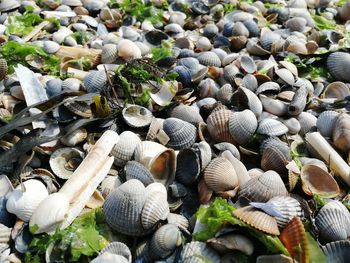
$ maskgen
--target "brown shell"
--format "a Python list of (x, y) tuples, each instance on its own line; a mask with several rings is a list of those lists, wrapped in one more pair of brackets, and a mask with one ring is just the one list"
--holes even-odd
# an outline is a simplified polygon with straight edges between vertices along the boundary
[(0, 59), (0, 81), (1, 81), (6, 77), (8, 70), (8, 68), (7, 63), (5, 59)]
[(240, 208), (234, 211), (233, 212), (234, 217), (235, 216), (249, 225), (257, 229), (269, 234), (274, 235), (279, 235), (280, 233), (278, 227), (277, 222), (275, 218), (251, 206), (245, 206), (247, 207)]
[(332, 136), (334, 144), (336, 148), (345, 153), (349, 152), (350, 148), (350, 117), (347, 113), (343, 113), (338, 116), (338, 117), (335, 122), (333, 129), (333, 136)]
[(236, 143), (229, 131), (229, 120), (233, 114), (230, 110), (220, 108), (222, 109), (215, 110), (211, 113), (207, 119), (207, 128), (210, 135), (214, 140), (216, 142), (229, 142), (234, 144)]

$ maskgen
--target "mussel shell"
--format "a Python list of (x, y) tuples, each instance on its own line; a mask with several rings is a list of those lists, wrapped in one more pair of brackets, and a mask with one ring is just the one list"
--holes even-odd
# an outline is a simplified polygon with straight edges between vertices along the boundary
[(235, 141), (244, 146), (244, 145), (248, 144), (251, 139), (257, 128), (258, 124), (257, 120), (253, 112), (249, 110), (245, 110), (241, 112), (234, 112), (231, 116), (229, 120), (229, 130), (231, 135)]
[(195, 126), (190, 123), (187, 122), (176, 118), (168, 118), (164, 121), (163, 126), (163, 128), (164, 132), (168, 135), (170, 140), (169, 141), (167, 145), (168, 146), (176, 150), (180, 150), (183, 149), (188, 148), (193, 145), (196, 139), (197, 134), (197, 130)]

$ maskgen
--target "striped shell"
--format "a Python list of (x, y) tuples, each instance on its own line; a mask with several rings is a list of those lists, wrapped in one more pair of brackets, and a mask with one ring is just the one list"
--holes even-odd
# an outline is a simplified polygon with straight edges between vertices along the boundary
[(230, 162), (227, 159), (220, 157), (215, 158), (209, 163), (204, 172), (204, 179), (207, 186), (215, 192), (221, 192), (229, 190), (233, 190), (234, 188), (238, 186), (238, 179), (234, 168)]
[(348, 153), (350, 148), (350, 116), (346, 113), (341, 113), (337, 118), (334, 124), (332, 137), (335, 147), (344, 153)]
[(261, 175), (256, 177), (252, 177), (248, 182), (244, 184), (240, 187), (239, 196), (244, 196), (252, 201), (261, 202), (265, 202), (269, 201), (272, 197), (279, 196), (286, 196), (288, 193), (282, 180), (280, 176), (274, 171), (267, 171)]
[(221, 109), (216, 109), (211, 113), (207, 119), (207, 128), (210, 135), (214, 140), (216, 142), (224, 142), (235, 143), (235, 141), (231, 135), (229, 131), (229, 120), (233, 113), (229, 110), (220, 108)]
[(240, 208), (233, 211), (233, 215), (246, 223), (251, 226), (259, 230), (272, 235), (279, 235), (280, 233), (278, 227), (277, 222), (275, 218), (251, 206), (245, 206), (247, 207)]
[(155, 181), (152, 175), (146, 167), (140, 163), (135, 161), (128, 161), (125, 166), (124, 168), (124, 172), (126, 177), (126, 180), (136, 179), (140, 181), (146, 186), (147, 186)]
[(286, 173), (287, 171), (286, 166), (292, 159), (290, 155), (290, 150), (288, 146), (282, 143), (269, 143), (263, 151), (263, 153), (261, 159), (261, 168), (265, 171), (269, 170), (273, 170), (277, 172), (278, 173)]
[(243, 70), (244, 72), (252, 74), (253, 73), (257, 70), (257, 68), (254, 61), (250, 56), (245, 56), (245, 55), (240, 58), (240, 66)]
[(100, 92), (106, 87), (107, 83), (107, 77), (105, 71), (99, 71), (93, 70), (95, 71), (91, 71), (85, 76), (84, 81), (84, 86), (88, 93), (98, 93)]
[(287, 113), (289, 104), (283, 101), (266, 96), (262, 94), (260, 94), (259, 97), (263, 106), (264, 110), (267, 112), (277, 116), (283, 116)]
[(231, 84), (232, 84), (236, 83), (234, 82), (237, 75), (240, 73), (238, 67), (232, 64), (230, 64), (224, 67), (223, 75), (226, 81), (227, 81)]
[(182, 242), (181, 232), (179, 231), (178, 227), (172, 224), (168, 224), (161, 226), (153, 235), (150, 242), (150, 251), (153, 256), (155, 256), (155, 258), (160, 259), (158, 258), (164, 259), (166, 258), (175, 251), (176, 247), (178, 247)]
[(66, 102), (64, 105), (68, 110), (77, 115), (85, 118), (89, 118), (92, 117), (92, 113), (90, 105), (85, 102), (75, 101), (68, 101), (70, 102)]
[(233, 93), (233, 89), (231, 85), (232, 84), (227, 83), (220, 88), (216, 94), (216, 98), (225, 105), (226, 105), (230, 104), (231, 100), (231, 98), (234, 92)]
[(199, 123), (199, 122), (203, 122), (203, 120), (199, 112), (198, 108), (191, 106), (181, 104), (173, 109), (170, 115), (174, 118), (180, 119), (184, 121), (188, 122), (195, 125)]
[(123, 244), (125, 243), (117, 242), (112, 242), (105, 246), (99, 253), (99, 255), (101, 255), (107, 252), (108, 253), (110, 253), (124, 257), (127, 261), (127, 262), (131, 263), (132, 261), (132, 257), (131, 252), (127, 245)]
[(180, 214), (173, 213), (169, 213), (168, 217), (167, 218), (168, 223), (171, 224), (176, 225), (178, 228), (183, 229), (188, 229), (189, 225), (189, 220), (187, 218)]
[(137, 45), (134, 42), (127, 39), (122, 39), (118, 44), (118, 56), (127, 61), (134, 59), (141, 58), (141, 51)]
[[(268, 30), (269, 29), (264, 28), (261, 32), (260, 43), (261, 41), (262, 46), (265, 50), (269, 50), (271, 49), (271, 45), (275, 42), (279, 40), (282, 37), (278, 34), (273, 32)], [(265, 29), (267, 30), (264, 30)]]
[(348, 240), (340, 240), (342, 241), (337, 241), (328, 243), (324, 246), (321, 247), (327, 258), (327, 262), (338, 263), (346, 263), (348, 259), (350, 256), (350, 241)]
[(325, 205), (321, 208), (315, 219), (315, 223), (318, 229), (318, 232), (321, 239), (326, 242), (329, 242), (341, 240), (345, 240), (350, 234), (350, 216), (349, 212), (345, 206), (339, 201), (331, 200)]
[(142, 128), (150, 125), (152, 121), (153, 117), (152, 112), (146, 108), (138, 105), (131, 105), (127, 106), (123, 109), (122, 114), (124, 121), (130, 126), (136, 128)]
[(185, 121), (175, 118), (168, 118), (164, 121), (163, 126), (163, 128), (164, 132), (168, 135), (170, 140), (167, 145), (167, 146), (172, 148), (176, 150), (179, 150), (187, 148), (194, 144), (197, 135), (197, 131), (195, 126)]
[(301, 127), (300, 131), (300, 135), (303, 135), (310, 131), (310, 129), (316, 126), (317, 119), (315, 116), (308, 112), (301, 112), (298, 116), (297, 118), (299, 122)]
[(220, 257), (215, 250), (209, 247), (206, 243), (198, 241), (191, 241), (184, 246), (181, 253), (181, 257), (183, 261), (184, 262), (188, 263), (205, 262), (207, 261), (212, 262), (220, 262)]
[(205, 52), (201, 52), (199, 56), (197, 58), (200, 63), (201, 64), (205, 66), (210, 66), (221, 67), (221, 61), (218, 55), (215, 53), (211, 51), (207, 51)]
[(234, 112), (231, 116), (229, 120), (229, 130), (231, 135), (236, 142), (243, 146), (247, 144), (248, 144), (251, 139), (257, 128), (258, 124), (257, 120), (253, 112), (249, 110), (243, 110), (245, 111), (238, 112)]
[(303, 32), (306, 26), (307, 22), (305, 18), (301, 17), (294, 17), (286, 21), (285, 25), (290, 31), (294, 31)]
[(331, 83), (324, 89), (323, 95), (322, 93), (321, 98), (329, 99), (342, 100), (346, 98), (346, 97), (350, 95), (350, 91), (348, 86), (344, 83), (340, 81), (336, 81)]
[(101, 60), (101, 62), (105, 64), (112, 64), (116, 62), (118, 55), (118, 50), (117, 45), (113, 44), (107, 44), (102, 47)]
[(1, 253), (9, 247), (11, 239), (11, 233), (12, 229), (0, 223), (0, 253)]
[(103, 209), (105, 215), (106, 221), (111, 228), (117, 231), (126, 235), (135, 236), (141, 236), (146, 234), (142, 226), (141, 221), (141, 215), (144, 204), (146, 200), (146, 190), (142, 183), (137, 180), (133, 179), (126, 182), (117, 188), (112, 192), (108, 196), (104, 204)]
[(350, 54), (343, 52), (334, 52), (328, 56), (327, 62), (327, 66), (329, 71), (335, 80), (338, 81), (350, 82)]
[(270, 136), (279, 136), (284, 134), (288, 132), (288, 128), (281, 122), (277, 120), (270, 118), (266, 118), (259, 122), (259, 125), (257, 129), (257, 133)]
[(76, 92), (80, 90), (81, 82), (79, 79), (73, 78), (68, 78), (63, 81), (62, 82), (61, 87), (63, 91), (67, 91)]
[(5, 59), (0, 59), (0, 81), (1, 81), (7, 76), (8, 68), (7, 63)]
[(325, 137), (331, 137), (334, 125), (339, 114), (339, 113), (335, 111), (329, 110), (330, 111), (325, 111), (320, 114), (317, 119), (316, 125), (320, 133)]
[(111, 152), (111, 155), (114, 156), (114, 164), (120, 167), (122, 167), (130, 160), (131, 160), (133, 155), (136, 148), (141, 142), (140, 138), (134, 133), (130, 131), (126, 131), (120, 134), (120, 140), (116, 143)]
[(220, 153), (224, 152), (225, 151), (229, 151), (233, 156), (239, 160), (240, 160), (240, 153), (236, 146), (230, 143), (223, 142), (214, 145), (215, 148), (220, 151)]

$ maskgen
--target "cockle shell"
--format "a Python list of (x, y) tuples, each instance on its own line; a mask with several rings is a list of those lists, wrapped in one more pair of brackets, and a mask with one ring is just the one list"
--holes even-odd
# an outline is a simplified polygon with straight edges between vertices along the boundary
[(201, 170), (200, 153), (196, 151), (193, 149), (183, 149), (178, 153), (177, 158), (177, 165), (176, 174), (175, 176), (177, 180), (178, 181), (183, 184), (189, 186), (193, 184), (197, 179), (199, 175)]
[(141, 51), (139, 48), (135, 43), (130, 40), (126, 39), (122, 39), (118, 44), (118, 56), (122, 58), (127, 61), (134, 59), (141, 58)]
[(335, 111), (329, 110), (330, 111), (325, 111), (320, 114), (317, 119), (316, 125), (320, 133), (325, 137), (330, 137), (332, 134), (333, 128), (339, 114), (339, 113)]
[(0, 253), (1, 253), (8, 248), (10, 244), (9, 244), (11, 240), (11, 231), (12, 229), (2, 224), (0, 224)]
[(301, 127), (300, 131), (300, 135), (303, 135), (310, 131), (311, 128), (315, 126), (316, 126), (317, 119), (315, 116), (308, 112), (301, 112), (298, 116), (297, 118), (299, 122)]
[(131, 263), (132, 261), (132, 257), (131, 252), (127, 245), (123, 243), (119, 242), (113, 242), (108, 244), (105, 248), (101, 250), (98, 256), (93, 260), (90, 262), (97, 263), (107, 263), (118, 262), (122, 263), (126, 262)]
[(221, 143), (215, 144), (214, 147), (221, 152), (227, 151), (231, 151), (230, 152), (233, 156), (239, 160), (240, 160), (240, 153), (236, 146), (230, 143), (223, 142)]
[(171, 224), (176, 225), (178, 228), (183, 229), (188, 229), (189, 225), (189, 222), (187, 218), (180, 214), (173, 213), (169, 213), (168, 217), (167, 218), (168, 223)]
[(91, 71), (85, 76), (84, 81), (84, 86), (88, 93), (98, 93), (102, 90), (107, 86), (107, 77), (106, 72), (101, 70), (102, 71), (93, 70), (95, 71)]
[(80, 129), (76, 129), (76, 130), (69, 134), (67, 134), (60, 139), (60, 140), (64, 145), (69, 146), (75, 146), (80, 143), (84, 141), (87, 137), (87, 133), (86, 129), (82, 128), (78, 128)]
[(173, 109), (171, 112), (171, 117), (180, 119), (184, 121), (188, 122), (195, 125), (199, 123), (199, 122), (203, 122), (203, 119), (200, 114), (198, 109), (195, 107), (190, 106), (181, 104)]
[(193, 145), (196, 139), (197, 133), (196, 127), (190, 123), (187, 122), (176, 118), (168, 118), (164, 121), (163, 126), (163, 128), (164, 132), (168, 135), (170, 140), (166, 145), (176, 150), (180, 150), (183, 149), (188, 148)]
[(288, 103), (287, 103), (283, 101), (266, 96), (262, 94), (260, 94), (259, 97), (263, 106), (264, 110), (267, 112), (277, 116), (283, 116), (287, 113), (288, 109)]
[(207, 51), (205, 52), (201, 52), (199, 56), (197, 58), (200, 63), (201, 64), (205, 66), (211, 66), (220, 67), (221, 65), (221, 61), (218, 55), (215, 53), (211, 51)]
[(140, 163), (135, 161), (130, 161), (125, 165), (124, 169), (126, 180), (135, 179), (139, 180), (140, 181), (146, 186), (147, 186), (155, 181), (152, 175), (147, 168)]
[(292, 159), (290, 155), (290, 150), (288, 146), (282, 143), (268, 143), (263, 151), (263, 153), (261, 159), (261, 168), (266, 171), (269, 170), (273, 170), (279, 173), (284, 173), (287, 171), (286, 166)]
[(103, 46), (101, 56), (101, 62), (105, 64), (111, 64), (115, 63), (116, 60), (118, 56), (118, 50), (117, 45), (113, 44), (107, 44)]
[(23, 185), (19, 185), (8, 197), (7, 204), (6, 202), (6, 207), (9, 212), (14, 214), (23, 221), (28, 222), (36, 209), (39, 205), (41, 201), (45, 199), (48, 195), (48, 192), (44, 184), (38, 180), (32, 179), (31, 180), (25, 181)]
[(257, 118), (261, 115), (263, 108), (262, 104), (258, 97), (255, 94), (255, 93), (248, 89), (243, 87), (239, 87), (233, 95), (232, 98), (232, 104), (240, 107), (244, 109), (248, 108), (254, 113)]
[(147, 108), (137, 105), (128, 105), (123, 109), (122, 113), (124, 121), (130, 126), (133, 127), (138, 128), (142, 128), (150, 125), (153, 118), (152, 112), (150, 112)]
[(249, 73), (251, 74), (255, 72), (257, 68), (254, 61), (251, 57), (245, 55), (241, 57), (239, 61), (241, 69), (243, 69), (244, 72)]
[(284, 124), (277, 120), (270, 118), (266, 118), (261, 121), (260, 121), (257, 129), (257, 133), (270, 136), (279, 136), (284, 134), (288, 132), (288, 129)]
[(350, 54), (343, 52), (334, 52), (328, 56), (327, 62), (327, 66), (329, 71), (334, 78), (335, 80), (339, 81), (350, 82)]
[(334, 124), (332, 137), (335, 147), (341, 151), (341, 152), (346, 153), (349, 151), (350, 147), (350, 116), (346, 113), (341, 113), (337, 118)]
[(116, 166), (122, 167), (131, 159), (137, 146), (141, 143), (141, 139), (134, 133), (130, 131), (126, 131), (120, 134), (120, 139), (117, 143), (113, 148), (110, 154), (115, 157), (114, 162)]
[(209, 247), (206, 243), (197, 241), (193, 241), (188, 243), (183, 247), (183, 249), (181, 253), (182, 260), (185, 262), (193, 262), (191, 263), (198, 262), (203, 262), (203, 258), (211, 262), (220, 262), (220, 257), (215, 250)]
[(342, 100), (346, 98), (346, 97), (350, 95), (349, 87), (344, 83), (340, 81), (336, 81), (331, 83), (324, 89), (323, 95), (322, 93), (321, 97), (327, 99)]
[(235, 141), (244, 146), (245, 145), (250, 141), (257, 128), (258, 124), (257, 120), (253, 112), (249, 110), (245, 110), (241, 112), (234, 112), (231, 116), (229, 120), (229, 130), (231, 135)]
[(327, 258), (327, 262), (342, 263), (346, 263), (350, 255), (350, 241), (348, 240), (342, 240), (340, 241), (330, 242), (326, 244), (327, 245), (321, 247)]

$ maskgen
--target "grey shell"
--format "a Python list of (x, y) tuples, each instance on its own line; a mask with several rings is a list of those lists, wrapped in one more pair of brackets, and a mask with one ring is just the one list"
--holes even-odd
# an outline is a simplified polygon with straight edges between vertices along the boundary
[(125, 176), (126, 176), (126, 180), (136, 179), (140, 181), (146, 186), (147, 186), (155, 181), (152, 175), (148, 169), (143, 165), (140, 163), (136, 161), (128, 161), (124, 168)]
[(107, 84), (107, 77), (105, 72), (103, 71), (98, 71), (94, 70), (96, 71), (90, 71), (86, 76), (84, 79), (84, 85), (87, 92), (92, 93), (99, 93)]
[(164, 132), (168, 135), (170, 140), (167, 145), (167, 146), (177, 150), (188, 148), (193, 145), (196, 139), (197, 133), (196, 135), (197, 130), (195, 126), (190, 123), (187, 122), (176, 118), (168, 118), (164, 121), (163, 126), (163, 128)]

